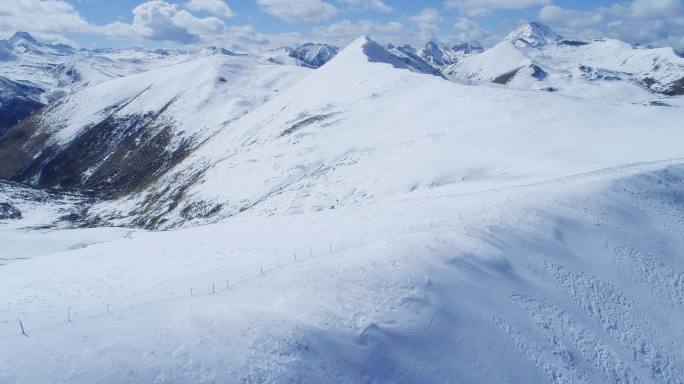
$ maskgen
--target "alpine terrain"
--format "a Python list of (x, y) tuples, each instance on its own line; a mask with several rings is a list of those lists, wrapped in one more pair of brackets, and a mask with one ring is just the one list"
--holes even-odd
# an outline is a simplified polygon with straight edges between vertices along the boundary
[(418, 47), (361, 36), (342, 48), (316, 42), (272, 49), (238, 51), (215, 46), (198, 49), (87, 49), (43, 42), (22, 31), (0, 42), (0, 383), (684, 383), (684, 59), (671, 48), (647, 48), (608, 38), (585, 40), (561, 35), (539, 22), (529, 22), (494, 44), (433, 39)]

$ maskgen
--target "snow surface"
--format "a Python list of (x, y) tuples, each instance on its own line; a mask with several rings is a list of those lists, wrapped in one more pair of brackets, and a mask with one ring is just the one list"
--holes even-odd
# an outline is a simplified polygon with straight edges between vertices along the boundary
[[(210, 136), (203, 145), (144, 192), (113, 202), (101, 202), (87, 212), (117, 224), (129, 224), (132, 218), (164, 213), (169, 231), (157, 232), (119, 228), (72, 228), (59, 217), (80, 211), (82, 196), (52, 197), (13, 184), (0, 190), (0, 200), (13, 202), (27, 215), (19, 221), (0, 222), (0, 244), (1, 258), (13, 260), (0, 268), (0, 382), (17, 383), (246, 383), (438, 383), (443, 382), (684, 383), (684, 145), (681, 97), (666, 98), (670, 108), (623, 100), (579, 97), (486, 85), (465, 85), (423, 73), (363, 36), (318, 70), (309, 72), (289, 86)], [(201, 89), (227, 66), (246, 64), (246, 58), (209, 56), (155, 72), (118, 87), (104, 82), (96, 93), (117, 96), (133, 85), (159, 87), (131, 110), (162, 102), (163, 92), (178, 91), (175, 76), (188, 76), (189, 89)], [(215, 215), (184, 216), (185, 207), (219, 206)], [(236, 71), (236, 79), (250, 78), (250, 72)], [(198, 108), (188, 99), (188, 111)], [(46, 227), (35, 233), (27, 227)], [(263, 67), (251, 79), (262, 77)]]

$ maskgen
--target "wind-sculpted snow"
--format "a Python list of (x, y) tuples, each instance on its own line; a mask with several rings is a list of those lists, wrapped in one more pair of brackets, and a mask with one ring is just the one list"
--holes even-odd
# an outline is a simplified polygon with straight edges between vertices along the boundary
[[(684, 165), (666, 167), (668, 162), (636, 165), (539, 183), (450, 196), (433, 195), (298, 215), (261, 217), (239, 216), (223, 223), (168, 232), (138, 232), (119, 239), (105, 237), (101, 242), (46, 257), (15, 261), (0, 267), (1, 287), (0, 337), (5, 347), (0, 352), (0, 381), (120, 382), (177, 381), (212, 382), (502, 382), (601, 383), (681, 383), (684, 358), (681, 305), (671, 302), (673, 281), (649, 276), (673, 276), (684, 271), (681, 217), (658, 218), (657, 207), (671, 205), (680, 209), (684, 191)], [(662, 262), (639, 265), (646, 254), (658, 254)], [(614, 254), (630, 248), (644, 250), (622, 259)], [(28, 338), (22, 335), (17, 319), (21, 320)]]

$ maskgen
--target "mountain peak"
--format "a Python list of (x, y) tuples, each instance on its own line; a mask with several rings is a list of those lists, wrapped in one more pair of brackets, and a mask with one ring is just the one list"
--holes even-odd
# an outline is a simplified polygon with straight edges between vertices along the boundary
[(508, 35), (505, 39), (519, 47), (539, 47), (548, 45), (560, 40), (564, 37), (557, 33), (544, 24), (537, 22), (529, 22), (522, 25)]
[(464, 54), (479, 53), (483, 52), (484, 50), (482, 46), (478, 41), (474, 40), (457, 44), (456, 44), (451, 48), (457, 52), (463, 52)]
[(39, 43), (32, 35), (27, 32), (20, 31), (15, 33), (12, 37), (10, 37), (8, 41), (12, 44), (18, 43), (19, 42), (24, 41), (28, 42), (32, 44), (38, 45)]
[(379, 44), (367, 36), (363, 35), (357, 38), (339, 52), (338, 57), (341, 61), (346, 61), (358, 63), (361, 60), (374, 63), (378, 62), (390, 64), (395, 67), (404, 68), (409, 68), (401, 60)]

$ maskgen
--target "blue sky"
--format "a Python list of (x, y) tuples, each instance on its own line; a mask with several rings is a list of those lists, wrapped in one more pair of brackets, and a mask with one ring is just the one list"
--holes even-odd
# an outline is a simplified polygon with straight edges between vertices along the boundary
[(361, 34), (367, 34), (383, 42), (419, 44), (432, 38), (447, 43), (475, 39), (487, 45), (500, 39), (522, 22), (529, 20), (542, 21), (566, 36), (584, 38), (608, 36), (639, 44), (684, 46), (684, 8), (681, 0), (574, 0), (434, 0), (420, 1), (398, 0), (111, 0), (0, 0), (12, 4), (0, 13), (0, 34), (7, 36), (18, 30), (25, 30), (47, 40), (62, 41), (89, 48), (94, 47), (139, 45), (153, 47), (157, 46), (220, 45), (233, 48), (292, 44), (309, 40), (342, 45)]

